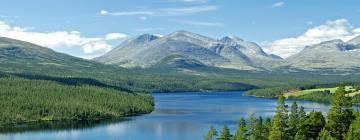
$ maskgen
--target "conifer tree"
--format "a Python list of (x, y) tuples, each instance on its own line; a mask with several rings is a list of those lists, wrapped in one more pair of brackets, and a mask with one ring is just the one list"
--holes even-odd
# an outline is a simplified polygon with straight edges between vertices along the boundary
[(298, 131), (294, 137), (294, 140), (308, 140), (305, 133), (302, 131)]
[(263, 131), (264, 137), (265, 138), (267, 139), (269, 137), (272, 125), (271, 127), (272, 123), (271, 125), (271, 118), (269, 117), (267, 117), (264, 124), (264, 131), (263, 129), (264, 133)]
[(307, 118), (307, 116), (303, 106), (301, 106), (299, 111), (298, 122), (297, 126), (295, 127), (297, 127), (297, 131), (295, 137), (297, 140), (306, 139), (306, 135), (307, 131), (306, 123), (305, 122)]
[(316, 140), (336, 140), (331, 136), (330, 132), (325, 129), (321, 129), (323, 130), (319, 133), (319, 135)]
[(245, 140), (246, 138), (246, 124), (244, 118), (241, 118), (239, 122), (238, 123), (237, 127), (237, 131), (236, 131), (234, 136), (233, 136), (232, 140)]
[(297, 127), (299, 119), (298, 107), (296, 101), (293, 101), (291, 108), (291, 112), (290, 112), (288, 124), (289, 128), (288, 130), (289, 138), (290, 139), (295, 136), (297, 131)]
[(208, 132), (204, 138), (204, 140), (212, 140), (214, 136), (217, 136), (217, 132), (215, 128), (212, 126), (210, 126), (210, 128)]
[(305, 123), (307, 128), (307, 132), (306, 134), (308, 138), (316, 139), (324, 126), (325, 126), (325, 118), (322, 114), (321, 112), (313, 111), (311, 112), (310, 113), (308, 118), (307, 118)]
[(342, 86), (339, 86), (335, 93), (334, 97), (333, 95), (331, 106), (330, 109), (328, 113), (328, 121), (326, 124), (326, 129), (330, 132), (331, 136), (335, 138), (336, 139), (343, 140), (348, 130), (351, 123), (354, 119), (355, 117), (353, 114), (351, 98), (346, 96), (345, 85), (340, 85)]
[(283, 95), (280, 95), (278, 98), (278, 100), (276, 110), (277, 110), (275, 115), (273, 119), (272, 126), (270, 133), (269, 140), (286, 140), (287, 136), (286, 131), (287, 125), (286, 127), (287, 113), (285, 103), (285, 99)]
[(218, 139), (219, 140), (231, 140), (231, 136), (230, 131), (227, 125), (225, 124)]
[(260, 115), (256, 122), (255, 131), (255, 140), (265, 140), (268, 138), (266, 137), (265, 137), (264, 133), (264, 129), (263, 120), (261, 116)]
[(305, 110), (303, 106), (301, 106), (299, 112), (299, 121), (301, 121), (302, 119), (302, 121), (306, 119), (306, 114)]
[(346, 140), (360, 140), (360, 115), (358, 114), (355, 121), (353, 121), (353, 122), (350, 126), (348, 133), (347, 132)]
[(249, 140), (255, 140), (256, 138), (256, 121), (257, 121), (255, 117), (255, 113), (251, 114), (251, 115), (249, 119), (247, 127), (249, 136)]

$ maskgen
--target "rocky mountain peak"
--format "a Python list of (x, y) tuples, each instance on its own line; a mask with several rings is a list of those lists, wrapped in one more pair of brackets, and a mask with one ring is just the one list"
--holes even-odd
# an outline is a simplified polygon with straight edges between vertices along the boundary
[(162, 38), (158, 35), (150, 34), (144, 34), (142, 35), (141, 35), (135, 38), (134, 40), (139, 43), (145, 43), (150, 42), (157, 39)]
[[(117, 64), (126, 67), (134, 67), (138, 66), (143, 67), (150, 67), (157, 64), (164, 59), (175, 54), (183, 56), (190, 60), (195, 60), (205, 65), (216, 67), (222, 67), (240, 69), (244, 70), (255, 69), (270, 68), (277, 64), (277, 58), (270, 56), (263, 51), (260, 46), (255, 43), (242, 40), (241, 38), (234, 36), (227, 36), (218, 40), (198, 34), (183, 30), (179, 30), (159, 38), (152, 35), (143, 35), (138, 37), (137, 39), (151, 41), (147, 43), (133, 43), (133, 40), (126, 42), (104, 55), (94, 60), (109, 64)], [(182, 62), (189, 62), (191, 61), (180, 61)]]
[(219, 40), (223, 43), (237, 43), (245, 41), (244, 40), (236, 36), (226, 36), (222, 38)]

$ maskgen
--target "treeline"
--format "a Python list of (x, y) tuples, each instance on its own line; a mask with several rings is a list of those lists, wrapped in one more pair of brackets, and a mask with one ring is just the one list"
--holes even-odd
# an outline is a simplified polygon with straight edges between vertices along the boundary
[(325, 103), (330, 103), (332, 99), (333, 94), (328, 90), (323, 90), (325, 91), (315, 91), (311, 93), (303, 95), (297, 96), (298, 97), (289, 96), (289, 98), (301, 100), (311, 101)]
[(275, 98), (284, 93), (289, 92), (293, 90), (298, 90), (298, 88), (291, 87), (285, 86), (287, 87), (274, 87), (270, 88), (256, 89), (250, 90), (245, 92), (245, 95), (250, 96), (262, 97), (269, 98)]
[[(332, 93), (328, 90), (323, 90), (325, 91), (315, 91), (311, 93), (303, 95), (297, 96), (298, 97), (289, 96), (289, 98), (301, 100), (311, 101), (325, 103), (331, 103), (332, 99), (332, 97), (334, 93)], [(360, 102), (360, 94), (358, 94), (352, 97), (351, 96), (351, 100), (353, 104), (359, 104)], [(346, 95), (348, 96), (349, 93), (347, 91)]]
[[(320, 84), (301, 86), (283, 86), (266, 88), (256, 89), (249, 90), (245, 92), (245, 95), (249, 96), (253, 96), (269, 98), (275, 98), (282, 94), (293, 91), (306, 90), (310, 89), (325, 88), (330, 88), (338, 86), (338, 83), (330, 83), (328, 84)], [(360, 90), (360, 82), (343, 82), (344, 85), (352, 86), (354, 89), (355, 90)], [(320, 95), (315, 95), (315, 93), (314, 91), (314, 95), (311, 95), (302, 97), (302, 98), (306, 99), (313, 98), (308, 96), (319, 96), (320, 98)], [(322, 91), (320, 92), (316, 92), (316, 93), (320, 93), (321, 95), (325, 95), (326, 93), (326, 91)], [(325, 100), (328, 104), (330, 102), (329, 98)], [(311, 101), (321, 100), (323, 99), (315, 99)], [(360, 101), (360, 100), (355, 100), (354, 102)]]
[(331, 81), (338, 83), (358, 80), (360, 76), (346, 75), (348, 76), (338, 75), (325, 75), (309, 73), (305, 72), (301, 73), (273, 73), (264, 71), (260, 72), (233, 70), (235, 69), (213, 68), (214, 67), (197, 68), (193, 68), (185, 70), (180, 68), (169, 68), (159, 67), (155, 69), (149, 68), (135, 68), (127, 69), (112, 65), (105, 65), (94, 62), (78, 59), (70, 60), (65, 57), (63, 58), (54, 60), (55, 62), (48, 63), (48, 59), (41, 58), (35, 59), (8, 58), (10, 60), (0, 60), (0, 72), (15, 74), (68, 78), (70, 77), (75, 78), (94, 79), (109, 86), (113, 86), (131, 91), (162, 92), (200, 91), (209, 90), (215, 91), (246, 90), (274, 87), (297, 87), (318, 84), (325, 84)]
[(308, 114), (305, 112), (303, 107), (298, 108), (296, 101), (294, 101), (289, 114), (285, 104), (285, 98), (281, 94), (278, 99), (275, 116), (271, 119), (267, 117), (264, 122), (262, 117), (256, 118), (255, 115), (251, 115), (247, 123), (242, 117), (237, 125), (237, 130), (233, 135), (226, 124), (219, 133), (214, 127), (210, 127), (210, 129), (204, 137), (205, 140), (211, 140), (216, 138), (219, 140), (360, 140), (360, 113), (353, 111), (352, 106), (351, 99), (344, 94), (346, 94), (345, 87), (343, 86), (337, 90), (335, 95), (332, 96), (332, 102), (326, 119), (322, 113), (323, 112), (313, 111)]
[(5, 125), (36, 121), (49, 120), (96, 120), (116, 118), (127, 116), (151, 112), (153, 109), (154, 104), (153, 99), (151, 96), (143, 94), (132, 93), (108, 87), (103, 87), (87, 85), (69, 85), (53, 81), (41, 80), (31, 80), (8, 75), (2, 75), (0, 79), (0, 126)]

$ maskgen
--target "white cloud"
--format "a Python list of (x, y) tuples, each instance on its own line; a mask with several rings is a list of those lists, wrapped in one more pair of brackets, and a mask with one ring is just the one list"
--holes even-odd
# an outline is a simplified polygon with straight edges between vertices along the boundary
[(217, 27), (222, 27), (225, 26), (221, 23), (215, 22), (210, 22), (196, 21), (179, 21), (180, 23), (190, 25), (198, 26), (202, 26)]
[(309, 29), (302, 35), (297, 37), (289, 38), (282, 39), (274, 41), (273, 42), (266, 45), (267, 47), (264, 48), (267, 52), (275, 54), (285, 58), (297, 53), (302, 50), (305, 46), (312, 45), (325, 41), (333, 40), (336, 39), (340, 39), (344, 41), (347, 41), (351, 39), (360, 34), (360, 28), (353, 29), (348, 20), (344, 19), (338, 19), (333, 21), (329, 21), (322, 25), (317, 26)]
[(210, 0), (171, 0), (174, 1), (180, 2), (193, 3), (206, 3)]
[(100, 14), (105, 15), (109, 14), (108, 13), (108, 11), (102, 10), (101, 9)]
[(353, 32), (357, 34), (360, 34), (360, 28), (355, 28), (357, 29), (353, 29), (352, 33)]
[[(35, 32), (28, 29), (30, 28), (25, 28), (21, 27), (11, 26), (0, 20), (0, 36), (30, 42), (36, 44), (53, 49), (58, 50), (62, 50), (62, 52), (77, 56), (93, 55), (97, 53), (103, 53), (108, 51), (113, 47), (106, 42), (110, 40), (118, 39), (126, 37), (126, 35), (119, 33), (111, 33), (103, 37), (86, 37), (82, 36), (80, 32), (76, 31), (61, 31), (42, 33), (44, 32)], [(81, 51), (75, 54), (74, 50)]]
[(110, 12), (103, 10), (99, 12), (101, 13), (99, 14), (104, 15), (119, 16), (127, 16), (142, 15), (154, 15), (154, 12), (150, 11), (131, 11), (115, 12)]
[(167, 8), (160, 10), (163, 12), (169, 15), (186, 15), (198, 13), (205, 12), (214, 11), (218, 9), (218, 7), (213, 5), (206, 5), (204, 6), (196, 6), (192, 7), (176, 8)]
[(148, 18), (144, 16), (138, 18), (141, 20), (147, 20)]
[(86, 44), (83, 46), (83, 49), (85, 53), (89, 53), (90, 54), (97, 51), (104, 51), (106, 52), (111, 50), (112, 46), (107, 44), (105, 43), (107, 42), (102, 41), (98, 41), (100, 42), (97, 42)]
[(201, 6), (184, 7), (178, 8), (166, 8), (154, 10), (144, 11), (129, 11), (113, 12), (109, 12), (104, 10), (100, 11), (101, 16), (102, 15), (113, 16), (143, 16), (141, 17), (148, 16), (171, 16), (184, 15), (188, 15), (205, 12), (215, 11), (219, 8), (217, 6), (211, 5), (203, 5)]
[(105, 38), (107, 40), (115, 40), (127, 37), (127, 35), (120, 33), (110, 33), (106, 35)]
[(286, 3), (282, 1), (280, 2), (275, 3), (271, 6), (274, 8), (283, 7), (285, 4)]

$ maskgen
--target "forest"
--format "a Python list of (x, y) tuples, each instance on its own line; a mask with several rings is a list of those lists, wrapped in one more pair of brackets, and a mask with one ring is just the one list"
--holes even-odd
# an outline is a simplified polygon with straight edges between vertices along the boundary
[(151, 112), (154, 108), (154, 104), (153, 99), (150, 95), (141, 93), (135, 93), (129, 92), (109, 86), (99, 86), (95, 84), (71, 82), (71, 79), (67, 82), (32, 79), (27, 79), (11, 75), (0, 75), (0, 125), (13, 125), (21, 123), (40, 121), (74, 120), (91, 120), (114, 119), (123, 117)]
[[(289, 98), (301, 100), (313, 101), (318, 102), (325, 103), (329, 104), (331, 102), (331, 98), (334, 93), (331, 93), (329, 90), (325, 90), (328, 88), (332, 88), (338, 86), (338, 84), (333, 83), (335, 84), (320, 84), (305, 86), (286, 86), (274, 87), (258, 89), (249, 90), (245, 92), (245, 95), (250, 96), (262, 97), (269, 98), (275, 98), (282, 94), (290, 93), (294, 93), (294, 92), (307, 90), (311, 91), (311, 89), (320, 89), (318, 90), (315, 90), (307, 94), (296, 96), (290, 94), (288, 97)], [(345, 91), (347, 96), (351, 96), (351, 100), (353, 104), (359, 104), (360, 102), (360, 94), (352, 95), (351, 95), (353, 91), (359, 92), (360, 90), (360, 83), (358, 82), (347, 82), (342, 84), (348, 86), (346, 87), (351, 87), (351, 90)], [(325, 89), (324, 90), (320, 90), (321, 89)]]
[(326, 117), (321, 112), (315, 111), (308, 113), (305, 112), (303, 107), (298, 107), (296, 101), (293, 102), (290, 108), (290, 113), (285, 104), (285, 98), (283, 95), (279, 95), (275, 114), (272, 118), (268, 117), (264, 120), (261, 116), (257, 118), (255, 114), (251, 115), (247, 121), (242, 118), (241, 117), (237, 125), (237, 131), (232, 135), (226, 123), (219, 133), (212, 125), (203, 140), (211, 140), (216, 138), (219, 140), (360, 140), (360, 116), (359, 112), (353, 110), (351, 98), (346, 96), (345, 86), (340, 86), (336, 92), (331, 98), (331, 105)]

